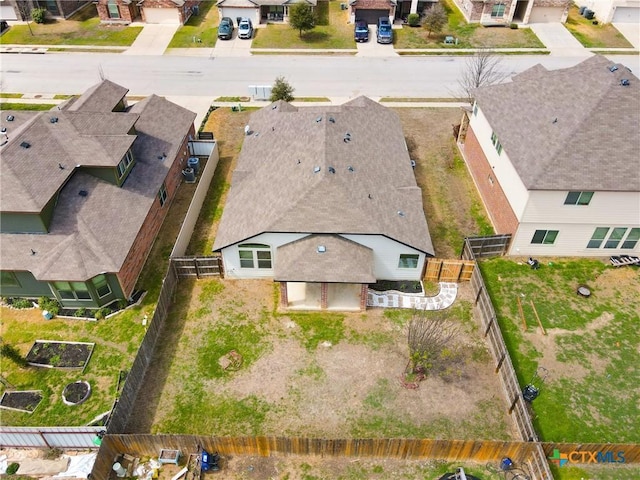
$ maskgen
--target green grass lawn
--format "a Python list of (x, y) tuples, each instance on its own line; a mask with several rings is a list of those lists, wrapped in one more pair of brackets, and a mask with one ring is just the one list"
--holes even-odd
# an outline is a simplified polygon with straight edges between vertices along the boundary
[[(288, 25), (269, 25), (265, 28), (256, 29), (252, 47), (257, 48), (317, 49), (356, 49), (355, 42), (353, 38), (353, 25), (348, 23), (348, 15), (346, 10), (340, 10), (340, 1), (332, 0), (328, 2), (328, 14), (329, 20), (328, 25), (317, 25), (313, 30), (303, 33), (301, 37), (299, 32)], [(321, 10), (320, 16), (326, 16)], [(324, 8), (319, 1), (320, 9)]]
[(215, 46), (217, 39), (217, 29), (219, 21), (218, 9), (213, 1), (209, 1), (200, 3), (200, 10), (199, 15), (192, 15), (185, 25), (181, 26), (175, 34), (167, 48), (209, 48)]
[(66, 20), (53, 20), (43, 24), (32, 22), (28, 25), (14, 25), (4, 34), (0, 38), (0, 44), (51, 45), (86, 45), (109, 46), (130, 46), (143, 28), (141, 27), (106, 25), (101, 24), (94, 6), (90, 5)]
[(634, 48), (619, 31), (611, 24), (600, 24), (594, 25), (593, 20), (589, 20), (579, 14), (578, 6), (574, 4), (570, 9), (568, 18), (565, 24), (566, 28), (572, 33), (581, 44), (588, 48)]
[[(575, 259), (545, 260), (539, 270), (531, 270), (528, 265), (505, 258), (498, 258), (480, 262), (480, 266), (495, 306), (502, 331), (521, 385), (528, 383), (537, 367), (542, 366), (549, 369), (549, 376), (533, 406), (534, 425), (542, 440), (551, 442), (620, 443), (640, 441), (637, 407), (640, 401), (640, 372), (637, 367), (637, 353), (640, 346), (640, 334), (637, 327), (640, 320), (640, 277), (637, 270), (630, 267), (616, 269), (597, 260)], [(590, 298), (584, 298), (576, 295), (576, 287), (587, 284), (593, 293)], [(545, 336), (538, 331), (532, 301), (549, 335)], [(527, 333), (523, 328), (517, 304), (520, 295), (527, 324)]]
[(0, 102), (0, 110), (25, 110), (46, 111), (51, 109), (57, 105), (54, 104), (40, 104), (24, 103), (20, 103)]
[[(544, 46), (530, 29), (513, 29), (501, 27), (484, 27), (477, 23), (468, 23), (460, 11), (451, 0), (444, 0), (441, 2), (448, 15), (448, 25), (439, 33), (432, 32), (430, 36), (426, 27), (413, 27), (405, 26), (400, 30), (394, 30), (395, 34), (394, 46), (399, 49), (426, 48), (440, 48), (446, 50), (454, 50), (460, 48), (544, 48)], [(458, 39), (458, 45), (444, 45), (445, 36), (452, 36)]]

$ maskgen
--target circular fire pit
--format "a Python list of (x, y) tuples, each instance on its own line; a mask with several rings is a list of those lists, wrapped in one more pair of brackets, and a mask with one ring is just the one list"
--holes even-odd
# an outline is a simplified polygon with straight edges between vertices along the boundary
[(586, 298), (590, 296), (591, 295), (591, 291), (590, 290), (587, 286), (583, 285), (582, 285), (577, 288), (577, 294), (581, 296)]
[(64, 389), (62, 395), (62, 399), (65, 405), (78, 405), (82, 403), (87, 400), (91, 393), (91, 388), (88, 382), (84, 381), (77, 381), (67, 385)]

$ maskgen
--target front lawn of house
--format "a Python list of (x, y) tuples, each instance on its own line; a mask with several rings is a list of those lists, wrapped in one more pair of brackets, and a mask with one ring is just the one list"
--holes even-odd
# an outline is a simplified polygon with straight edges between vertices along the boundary
[[(417, 27), (404, 26), (401, 30), (394, 30), (395, 36), (394, 46), (398, 49), (439, 48), (450, 50), (461, 48), (546, 48), (529, 28), (512, 29), (505, 27), (484, 27), (478, 23), (468, 23), (452, 0), (443, 0), (441, 3), (448, 15), (448, 25), (439, 33), (432, 32), (430, 36), (425, 26)], [(445, 36), (453, 36), (459, 43), (452, 45), (444, 44)]]
[(218, 9), (213, 1), (200, 3), (199, 15), (192, 15), (186, 23), (177, 30), (167, 48), (210, 48), (214, 46), (217, 40), (217, 29), (219, 22), (219, 18)]
[(91, 4), (66, 20), (49, 20), (43, 24), (38, 24), (31, 22), (27, 25), (14, 25), (0, 37), (0, 44), (51, 45), (85, 45), (108, 46), (130, 46), (141, 31), (142, 27), (111, 25), (101, 24), (95, 6)]
[(579, 14), (579, 7), (575, 4), (570, 8), (568, 17), (565, 26), (581, 44), (588, 48), (633, 48), (626, 38), (615, 28), (613, 24), (600, 24), (602, 23), (593, 24), (594, 20), (589, 20)]
[[(341, 10), (339, 1), (333, 0), (326, 2), (318, 2), (318, 9), (328, 8), (328, 15), (329, 21), (327, 25), (317, 24), (313, 30), (303, 33), (301, 37), (299, 32), (288, 25), (271, 24), (255, 30), (255, 37), (252, 44), (252, 48), (319, 49), (356, 49), (355, 42), (353, 36), (353, 25), (348, 23), (348, 15), (347, 10)], [(326, 16), (321, 10), (320, 15)]]

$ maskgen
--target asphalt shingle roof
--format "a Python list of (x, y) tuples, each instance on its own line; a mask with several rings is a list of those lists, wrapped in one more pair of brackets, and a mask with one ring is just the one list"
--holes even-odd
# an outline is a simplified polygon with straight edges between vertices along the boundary
[[(622, 65), (596, 55), (570, 68), (549, 71), (538, 65), (514, 77), (513, 82), (480, 88), (475, 91), (476, 100), (526, 187), (536, 190), (640, 191), (640, 80)], [(622, 80), (628, 80), (628, 85), (622, 85)]]
[(433, 256), (433, 249), (422, 205), (422, 195), (414, 176), (399, 119), (393, 111), (365, 97), (360, 97), (341, 106), (297, 108), (284, 102), (277, 102), (254, 113), (249, 122), (251, 133), (246, 136), (234, 175), (213, 249), (218, 250), (263, 232), (381, 234)]
[[(26, 130), (35, 145), (26, 151), (35, 154), (30, 161), (34, 166), (40, 161), (48, 166), (40, 168), (38, 175), (20, 176), (16, 167), (6, 171), (6, 145), (0, 149), (2, 156), (2, 212), (7, 211), (7, 205), (13, 200), (5, 199), (5, 188), (16, 190), (22, 188), (38, 197), (38, 188), (43, 184), (60, 189), (48, 234), (2, 234), (0, 241), (0, 269), (5, 270), (29, 270), (40, 281), (84, 281), (104, 272), (118, 272), (121, 268), (176, 155), (195, 118), (196, 114), (153, 94), (132, 107), (129, 113), (93, 112), (87, 113), (87, 106), (73, 112), (57, 111), (58, 124), (49, 124), (50, 111), (35, 116), (33, 121), (39, 125), (38, 135), (31, 136), (31, 130)], [(79, 164), (96, 166), (102, 158), (110, 161), (102, 166), (114, 166), (121, 160), (129, 145), (133, 150), (135, 164), (123, 185), (119, 187), (74, 167)], [(98, 123), (110, 120), (109, 133), (115, 133), (120, 127), (125, 130), (118, 135), (93, 137), (80, 134), (67, 118), (82, 114), (89, 123), (93, 113)], [(65, 142), (54, 142), (49, 128), (62, 127), (68, 135)], [(38, 146), (44, 139), (48, 139), (51, 149), (41, 151)], [(127, 135), (128, 130), (134, 122), (137, 135)], [(66, 165), (63, 171), (56, 165), (62, 157)], [(23, 140), (19, 134), (13, 141), (19, 143)], [(165, 160), (157, 159), (164, 153), (168, 154)], [(22, 197), (29, 201), (29, 194)], [(80, 195), (81, 189), (87, 195)]]

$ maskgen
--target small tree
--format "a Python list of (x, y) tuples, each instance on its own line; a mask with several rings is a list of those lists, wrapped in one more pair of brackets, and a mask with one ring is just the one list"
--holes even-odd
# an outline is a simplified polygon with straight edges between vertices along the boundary
[(315, 26), (316, 21), (315, 14), (311, 5), (305, 2), (296, 3), (289, 8), (289, 23), (291, 27), (299, 31), (299, 36), (302, 37), (303, 32), (312, 30)]
[(426, 11), (424, 18), (423, 23), (428, 30), (428, 36), (429, 38), (432, 32), (440, 33), (444, 27), (448, 22), (448, 17), (446, 12), (442, 6), (438, 3)]
[(408, 331), (409, 360), (404, 375), (414, 375), (418, 381), (424, 378), (431, 372), (448, 375), (455, 364), (465, 361), (452, 343), (459, 333), (457, 325), (451, 323), (441, 312), (431, 313), (416, 310), (409, 322)]
[(420, 24), (420, 18), (419, 14), (415, 13), (412, 13), (408, 15), (407, 19), (407, 23), (412, 27), (418, 27)]
[(458, 82), (459, 91), (457, 95), (472, 104), (474, 103), (473, 91), (477, 88), (502, 82), (509, 74), (502, 69), (502, 57), (495, 54), (488, 50), (484, 49), (478, 51), (472, 56), (467, 59), (466, 64), (461, 77)]
[(276, 79), (272, 87), (271, 92), (270, 101), (274, 102), (275, 101), (282, 100), (288, 102), (292, 101), (294, 99), (293, 95), (294, 89), (286, 80), (284, 77), (280, 76), (276, 78)]
[(41, 24), (45, 23), (47, 10), (44, 8), (35, 8), (31, 11), (31, 15), (35, 23)]

